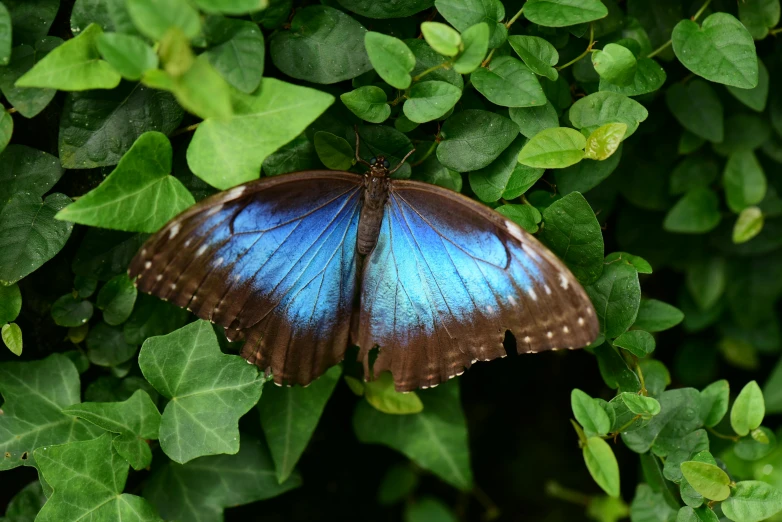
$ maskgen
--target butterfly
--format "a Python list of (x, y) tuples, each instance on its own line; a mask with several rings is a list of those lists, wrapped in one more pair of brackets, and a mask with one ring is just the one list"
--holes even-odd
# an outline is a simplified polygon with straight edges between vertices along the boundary
[[(360, 159), (357, 134), (356, 160), (369, 168), (364, 175), (343, 171), (313, 170), (259, 179), (213, 195), (180, 214), (147, 240), (130, 264), (129, 272), (139, 289), (186, 308), (197, 316), (224, 327), (228, 340), (245, 340), (241, 354), (248, 362), (272, 373), (275, 383), (306, 385), (343, 359), (349, 344), (357, 344), (366, 379), (391, 371), (397, 392), (432, 387), (462, 373), (474, 363), (506, 356), (503, 341), (508, 330), (514, 334), (519, 353), (587, 346), (597, 337), (599, 328), (595, 311), (586, 293), (565, 265), (534, 237), (497, 212), (457, 192), (422, 182), (390, 178), (412, 151), (393, 169), (382, 155), (367, 161)], [(370, 371), (370, 350), (379, 348)]]

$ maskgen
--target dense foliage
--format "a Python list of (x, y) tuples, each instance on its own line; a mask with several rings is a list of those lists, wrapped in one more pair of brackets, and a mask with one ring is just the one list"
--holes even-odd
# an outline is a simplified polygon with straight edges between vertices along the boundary
[[(483, 519), (689, 522), (782, 520), (782, 453), (769, 414), (782, 412), (782, 365), (769, 372), (782, 347), (777, 301), (782, 291), (782, 64), (774, 37), (780, 31), (780, 0), (295, 0), (1, 0), (0, 13), (0, 322), (5, 349), (0, 356), (0, 497), (8, 503), (4, 521), (296, 519), (437, 520)], [(586, 351), (549, 353), (485, 363), (435, 389), (397, 394), (388, 375), (366, 384), (350, 355), (309, 387), (277, 388), (239, 356), (220, 330), (156, 298), (138, 293), (125, 268), (146, 237), (198, 199), (255, 178), (314, 168), (356, 170), (354, 132), (359, 133), (364, 159), (383, 153), (394, 165), (414, 147), (416, 152), (394, 176), (439, 184), (484, 202), (541, 239), (565, 261), (586, 289), (598, 312), (602, 334)]]

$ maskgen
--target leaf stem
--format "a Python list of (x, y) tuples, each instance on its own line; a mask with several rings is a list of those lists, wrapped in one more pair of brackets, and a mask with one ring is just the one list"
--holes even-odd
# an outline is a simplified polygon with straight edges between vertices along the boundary
[(492, 49), (486, 59), (481, 63), (481, 67), (486, 67), (490, 62), (496, 50), (496, 48), (494, 49)]
[(588, 506), (591, 501), (591, 497), (581, 492), (569, 489), (564, 487), (555, 481), (548, 481), (545, 487), (546, 492), (549, 496), (575, 504), (586, 506)]
[(423, 71), (418, 75), (413, 77), (412, 79), (414, 82), (418, 81), (423, 77), (430, 73), (435, 71), (441, 68), (449, 66), (451, 62), (447, 61), (442, 63), (435, 66), (429, 68)]
[(190, 132), (194, 131), (200, 124), (202, 122), (198, 122), (198, 123), (193, 124), (183, 128), (178, 129), (173, 132), (169, 135), (169, 137), (173, 137)]
[(771, 36), (775, 36), (781, 32), (782, 32), (782, 27), (780, 27), (773, 29), (769, 30), (769, 33)]
[(697, 20), (709, 6), (712, 0), (706, 0), (699, 10), (695, 13), (691, 19), (693, 21), (697, 21)]
[(646, 58), (652, 58), (657, 55), (664, 51), (669, 47), (672, 45), (672, 40), (669, 39), (668, 41), (647, 55)]
[(16, 108), (12, 107), (7, 110), (7, 111), (9, 114), (13, 114), (17, 112), (18, 112)]
[(563, 65), (555, 68), (558, 72), (574, 64), (579, 61), (586, 56), (592, 51), (592, 48), (596, 42), (594, 40), (594, 30), (593, 25), (594, 24), (590, 23), (590, 39), (589, 44), (584, 52), (572, 60)]
[(484, 520), (493, 520), (499, 517), (500, 511), (498, 507), (486, 493), (476, 484), (473, 488), (472, 493), (476, 500), (481, 504), (485, 511)]
[(727, 440), (730, 440), (734, 442), (738, 442), (739, 441), (741, 437), (737, 436), (733, 436), (720, 433), (715, 430), (711, 427), (707, 427), (706, 429), (713, 435), (716, 437)]
[(515, 23), (522, 14), (524, 9), (524, 5), (505, 25), (508, 29)]

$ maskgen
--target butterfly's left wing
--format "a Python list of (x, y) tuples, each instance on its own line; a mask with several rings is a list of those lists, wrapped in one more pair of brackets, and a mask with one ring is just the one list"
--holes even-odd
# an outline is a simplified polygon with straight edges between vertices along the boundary
[(565, 265), (529, 234), (499, 214), (460, 194), (432, 185), (411, 181), (393, 181), (378, 243), (365, 264), (361, 293), (361, 308), (352, 334), (367, 367), (369, 350), (378, 345), (379, 352), (372, 369), (375, 376), (388, 369), (393, 374), (397, 390), (403, 391), (435, 385), (461, 373), (473, 363), (505, 356), (503, 341), (507, 330), (513, 331), (520, 353), (562, 348), (577, 348), (590, 344), (598, 334), (598, 324), (592, 304), (583, 289)]

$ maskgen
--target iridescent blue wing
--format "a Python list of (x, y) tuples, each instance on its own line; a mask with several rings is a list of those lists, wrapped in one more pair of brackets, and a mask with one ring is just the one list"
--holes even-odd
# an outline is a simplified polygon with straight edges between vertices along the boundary
[(362, 189), (362, 177), (345, 172), (310, 171), (304, 173), (261, 179), (218, 194), (199, 203), (174, 219), (148, 240), (131, 263), (129, 273), (140, 289), (187, 308), (196, 315), (224, 327), (229, 340), (246, 339), (241, 355), (263, 369), (271, 368), (276, 383), (307, 384), (342, 359), (348, 343), (351, 314), (356, 291), (355, 245)]
[(410, 181), (393, 181), (378, 243), (366, 262), (361, 289), (361, 308), (353, 332), (353, 341), (359, 345), (366, 369), (369, 350), (378, 345), (380, 351), (373, 365), (374, 375), (390, 369), (399, 391), (433, 386), (461, 373), (473, 363), (504, 356), (503, 340), (508, 329), (515, 335), (519, 353), (586, 346), (598, 335), (598, 324), (593, 307), (583, 289), (563, 263), (529, 234), (499, 214), (462, 195), (436, 186)]

